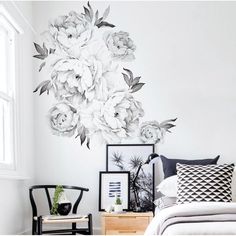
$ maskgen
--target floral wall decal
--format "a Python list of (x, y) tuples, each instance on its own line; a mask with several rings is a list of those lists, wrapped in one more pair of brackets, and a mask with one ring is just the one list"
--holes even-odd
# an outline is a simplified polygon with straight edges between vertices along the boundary
[(176, 126), (173, 124), (171, 124), (177, 120), (177, 117), (176, 119), (172, 119), (163, 121), (164, 122), (159, 123), (156, 121), (151, 121), (143, 122), (140, 126), (140, 139), (141, 139), (143, 143), (154, 143), (156, 144), (162, 142), (166, 133), (167, 132), (171, 133), (170, 129)]
[[(115, 30), (115, 25), (108, 22), (107, 20), (110, 10), (109, 6), (101, 17), (98, 10), (94, 11), (89, 2), (84, 7), (84, 12), (80, 13), (72, 11), (66, 15), (60, 16), (50, 22), (47, 30), (42, 33), (43, 39), (42, 47), (39, 43), (34, 43), (37, 54), (32, 57), (42, 61), (39, 67), (39, 72), (46, 68), (49, 72), (49, 79), (41, 82), (33, 92), (39, 92), (39, 95), (52, 93), (57, 103), (49, 110), (48, 116), (49, 124), (53, 133), (60, 136), (79, 137), (81, 144), (85, 143), (89, 149), (90, 140), (96, 137), (108, 143), (118, 143), (126, 138), (136, 136), (139, 125), (140, 118), (144, 116), (144, 111), (140, 102), (136, 100), (134, 93), (138, 92), (144, 85), (140, 80), (141, 76), (134, 76), (133, 72), (128, 68), (124, 68), (124, 64), (135, 59), (135, 53), (136, 47), (133, 41), (127, 32)], [(158, 142), (156, 138), (148, 138), (148, 134), (147, 127), (158, 127), (150, 124), (142, 123), (140, 134), (141, 141), (146, 142), (151, 140)], [(172, 127), (168, 126), (165, 130), (167, 131)], [(117, 87), (117, 74), (119, 79)]]

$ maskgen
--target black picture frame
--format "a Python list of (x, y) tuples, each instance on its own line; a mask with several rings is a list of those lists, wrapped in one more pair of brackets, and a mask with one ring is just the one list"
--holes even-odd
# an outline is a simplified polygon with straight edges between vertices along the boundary
[[(126, 201), (124, 201), (124, 195), (121, 199), (124, 205), (122, 206), (124, 207), (123, 210), (125, 211), (129, 211), (130, 209), (130, 172), (128, 171), (100, 171), (99, 174), (99, 211), (105, 211), (104, 205), (102, 201), (103, 199), (102, 194), (104, 194), (102, 186), (103, 186), (102, 180), (102, 176), (105, 175), (127, 175), (127, 181), (126, 185), (127, 193)], [(108, 202), (106, 206), (107, 206), (111, 205), (115, 203), (115, 199), (113, 196), (113, 200), (112, 202)], [(127, 204), (124, 204), (124, 202), (127, 202)]]
[[(119, 146), (122, 150), (126, 150), (130, 149), (134, 151), (137, 150), (147, 149), (150, 151), (145, 151), (143, 156), (142, 156), (142, 160), (145, 161), (151, 153), (155, 153), (155, 145), (153, 144), (107, 144), (106, 147), (106, 171), (112, 171), (117, 170), (122, 171), (121, 168), (114, 168), (110, 166), (110, 157), (111, 159), (110, 152), (111, 148), (119, 150)], [(149, 201), (146, 200), (141, 209), (141, 211), (154, 211), (154, 206), (153, 202), (155, 197), (155, 165), (150, 163), (149, 167), (145, 167), (145, 168), (149, 168), (150, 171), (147, 173), (149, 178), (148, 179), (149, 183), (148, 181), (149, 186), (152, 185), (149, 189), (149, 193), (148, 198), (149, 196)], [(130, 189), (130, 210), (135, 210), (134, 201), (134, 197), (132, 191), (132, 189)], [(124, 171), (130, 171), (130, 182), (133, 177), (134, 177), (136, 169), (133, 170), (128, 168), (129, 169), (124, 169)], [(150, 177), (152, 177), (151, 180), (150, 179), (149, 181)], [(141, 155), (139, 152), (138, 155)]]

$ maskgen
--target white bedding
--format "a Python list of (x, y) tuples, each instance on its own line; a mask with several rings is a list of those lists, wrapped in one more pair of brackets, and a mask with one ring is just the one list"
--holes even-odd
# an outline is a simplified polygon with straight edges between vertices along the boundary
[(157, 213), (148, 227), (144, 235), (205, 235), (209, 235), (236, 234), (236, 203), (208, 202), (199, 202), (197, 203), (191, 203), (173, 206), (165, 209)]

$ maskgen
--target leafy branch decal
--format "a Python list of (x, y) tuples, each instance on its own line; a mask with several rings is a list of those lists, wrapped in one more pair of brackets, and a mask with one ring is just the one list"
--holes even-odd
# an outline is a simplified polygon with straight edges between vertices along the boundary
[(86, 135), (87, 131), (86, 133), (87, 129), (83, 126), (81, 125), (77, 130), (77, 135), (74, 137), (76, 138), (80, 137), (81, 146), (86, 140), (87, 138), (87, 142), (86, 145), (89, 150), (90, 148), (90, 138)]
[(172, 122), (174, 122), (178, 119), (176, 118), (174, 119), (169, 119), (162, 122), (161, 122), (159, 126), (161, 127), (159, 128), (162, 128), (166, 131), (170, 133), (172, 132), (168, 129), (170, 129), (176, 126), (177, 125), (172, 124)]
[[(33, 57), (41, 60), (45, 60), (48, 56), (50, 54), (55, 52), (55, 49), (51, 49), (51, 48), (48, 50), (43, 42), (43, 46), (42, 47), (38, 44), (34, 42), (34, 44), (35, 48), (38, 53), (38, 54), (33, 56)], [(39, 69), (39, 73), (41, 71), (44, 66), (45, 66), (46, 62), (44, 62), (40, 65)]]
[(124, 68), (122, 69), (127, 73), (122, 73), (123, 76), (126, 83), (129, 87), (129, 88), (131, 91), (131, 93), (137, 92), (138, 91), (142, 88), (145, 83), (141, 83), (139, 82), (141, 78), (141, 76), (135, 77), (133, 76), (133, 72), (131, 70)]
[(110, 10), (110, 6), (105, 10), (102, 17), (99, 17), (99, 14), (98, 9), (95, 14), (94, 16), (94, 12), (89, 2), (87, 4), (87, 7), (84, 6), (84, 13), (82, 13), (86, 19), (87, 21), (92, 23), (94, 18), (94, 25), (98, 27), (98, 28), (105, 27), (110, 27), (112, 28), (116, 26), (104, 20), (108, 17)]
[(36, 88), (33, 92), (34, 93), (35, 93), (40, 89), (39, 95), (40, 95), (47, 91), (47, 94), (49, 94), (49, 90), (51, 89), (52, 85), (50, 80), (48, 80), (41, 82)]

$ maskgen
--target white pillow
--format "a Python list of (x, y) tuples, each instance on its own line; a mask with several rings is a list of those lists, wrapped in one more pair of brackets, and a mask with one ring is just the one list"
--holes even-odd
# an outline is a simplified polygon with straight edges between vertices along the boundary
[(177, 175), (173, 175), (175, 176), (171, 176), (163, 180), (156, 188), (157, 188), (157, 192), (161, 192), (164, 195), (170, 197), (177, 197)]
[(236, 166), (233, 173), (232, 183), (231, 185), (232, 193), (232, 201), (235, 202), (236, 202)]

